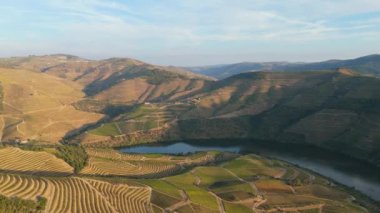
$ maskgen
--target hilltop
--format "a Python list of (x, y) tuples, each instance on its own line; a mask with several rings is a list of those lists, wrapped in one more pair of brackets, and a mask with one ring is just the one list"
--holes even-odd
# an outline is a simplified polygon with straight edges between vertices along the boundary
[(56, 55), (36, 56), (0, 59), (0, 66), (11, 68), (32, 70), (37, 71), (75, 82), (83, 86), (83, 92), (88, 96), (100, 101), (128, 104), (142, 103), (148, 101), (161, 101), (170, 100), (193, 93), (200, 89), (203, 85), (208, 83), (212, 78), (190, 72), (181, 68), (169, 67), (165, 67), (148, 64), (137, 60), (126, 58), (114, 58), (103, 60), (87, 60), (74, 56), (60, 54)]

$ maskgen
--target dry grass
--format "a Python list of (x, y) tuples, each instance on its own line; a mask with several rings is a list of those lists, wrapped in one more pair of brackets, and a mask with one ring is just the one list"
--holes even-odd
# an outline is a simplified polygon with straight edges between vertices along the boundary
[(142, 103), (148, 101), (153, 101), (158, 100), (164, 97), (169, 100), (174, 100), (190, 94), (199, 90), (203, 88), (204, 84), (204, 80), (183, 79), (177, 78), (171, 80), (163, 84), (159, 84), (157, 85), (149, 83), (147, 79), (141, 78), (134, 78), (132, 79), (126, 80), (111, 87), (101, 92), (95, 96), (96, 99), (116, 103), (126, 103), (130, 104), (137, 103)]
[(75, 83), (63, 80), (46, 74), (23, 70), (9, 69), (0, 69), (0, 81), (2, 84), (4, 96), (3, 103), (4, 109), (1, 117), (3, 121), (3, 129), (2, 140), (11, 140), (17, 137), (24, 139), (31, 139), (54, 142), (58, 142), (66, 133), (80, 127), (85, 124), (94, 122), (101, 118), (99, 114), (84, 112), (76, 110), (70, 105), (85, 95), (81, 92), (81, 87)]
[(146, 80), (141, 78), (135, 78), (137, 79), (126, 80), (104, 91), (103, 91), (95, 96), (96, 99), (110, 102), (125, 103), (134, 103), (139, 102), (141, 103), (145, 101), (144, 95), (145, 97), (147, 92), (148, 96), (149, 94), (150, 89), (151, 90), (153, 86), (146, 82)]

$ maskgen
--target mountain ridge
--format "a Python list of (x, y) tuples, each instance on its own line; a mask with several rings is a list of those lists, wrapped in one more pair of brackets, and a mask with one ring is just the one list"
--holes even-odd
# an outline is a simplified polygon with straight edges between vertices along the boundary
[(189, 70), (214, 77), (218, 79), (222, 79), (242, 72), (263, 71), (286, 71), (290, 72), (326, 70), (332, 70), (340, 68), (346, 68), (354, 70), (362, 74), (376, 76), (380, 76), (380, 54), (373, 54), (364, 56), (353, 59), (343, 60), (334, 59), (320, 62), (313, 62), (309, 63), (305, 62), (244, 62), (231, 64), (221, 65), (215, 65), (200, 67), (187, 67)]

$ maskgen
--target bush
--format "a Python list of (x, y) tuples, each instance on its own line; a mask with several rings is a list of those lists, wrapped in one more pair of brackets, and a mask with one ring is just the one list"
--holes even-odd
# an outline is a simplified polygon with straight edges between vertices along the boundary
[(10, 198), (0, 195), (0, 212), (41, 212), (45, 209), (46, 203), (47, 202), (46, 198), (40, 197), (37, 198), (37, 202), (30, 200), (26, 200), (15, 197)]
[(45, 210), (46, 205), (47, 201), (47, 199), (43, 197), (39, 196), (37, 199), (37, 210), (41, 210), (39, 211)]
[(43, 147), (34, 145), (32, 144), (27, 144), (23, 145), (17, 145), (15, 146), (21, 149), (27, 151), (42, 151), (44, 150)]
[(74, 145), (65, 145), (57, 148), (58, 152), (56, 156), (62, 159), (74, 168), (74, 172), (77, 173), (83, 168), (87, 165), (88, 156), (85, 150), (82, 146)]

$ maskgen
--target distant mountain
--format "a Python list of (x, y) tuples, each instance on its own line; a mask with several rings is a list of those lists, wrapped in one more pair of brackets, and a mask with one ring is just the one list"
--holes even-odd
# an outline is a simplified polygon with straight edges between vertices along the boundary
[(323, 62), (312, 63), (302, 64), (289, 64), (285, 66), (282, 70), (289, 71), (297, 71), (320, 70), (333, 70), (339, 68), (345, 68), (350, 69), (361, 74), (367, 75), (380, 76), (380, 55), (374, 54), (375, 55), (370, 55), (354, 59), (346, 60), (331, 60)]
[(270, 70), (277, 70), (278, 67), (283, 67), (289, 64), (286, 62), (262, 62), (264, 63), (257, 62), (259, 63), (251, 62), (242, 62), (240, 63), (232, 64), (218, 65), (194, 67), (188, 67), (184, 68), (194, 72), (206, 75), (213, 77), (217, 79), (222, 79), (227, 78), (233, 75), (245, 72), (257, 71)]
[(188, 67), (187, 69), (192, 71), (220, 79), (223, 79), (233, 75), (245, 72), (260, 71), (285, 71), (294, 72), (307, 71), (330, 70), (334, 70), (340, 68), (347, 68), (355, 71), (361, 74), (367, 75), (380, 76), (380, 55), (371, 55), (349, 60), (332, 60), (320, 62), (312, 63), (298, 63), (278, 62), (256, 63), (246, 62), (234, 64), (224, 65), (220, 65), (200, 67)]

